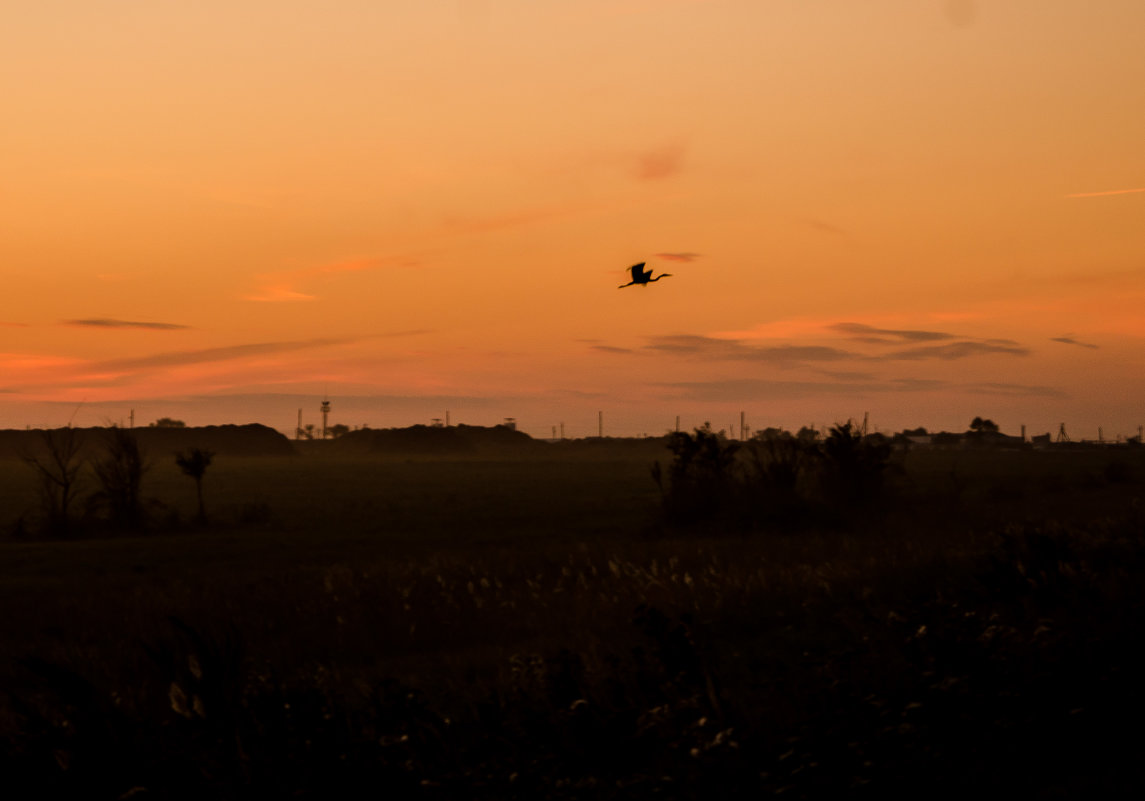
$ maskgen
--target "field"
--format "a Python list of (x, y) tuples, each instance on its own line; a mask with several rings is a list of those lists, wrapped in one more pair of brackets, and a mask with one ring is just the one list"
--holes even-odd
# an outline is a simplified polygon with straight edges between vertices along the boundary
[(672, 461), (662, 442), (509, 456), (382, 457), (337, 455), (320, 442), (291, 457), (217, 457), (204, 476), (207, 523), (195, 523), (195, 484), (168, 458), (158, 458), (143, 482), (149, 524), (130, 534), (91, 522), (65, 541), (37, 538), (34, 475), (20, 460), (0, 460), (0, 647), (2, 767), (13, 785), (90, 798), (404, 797), (427, 798), (668, 798), (919, 794), (956, 796), (983, 786), (1033, 797), (1122, 796), (1143, 789), (1139, 644), (1145, 612), (1142, 601), (1145, 465), (1143, 449), (1056, 451), (928, 451), (893, 456), (881, 497), (828, 524), (770, 529), (731, 526), (722, 518), (679, 525), (667, 518), (650, 463)]

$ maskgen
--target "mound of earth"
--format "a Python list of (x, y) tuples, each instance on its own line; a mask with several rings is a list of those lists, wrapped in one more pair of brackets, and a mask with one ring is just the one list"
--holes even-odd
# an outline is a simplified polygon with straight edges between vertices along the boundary
[(366, 429), (351, 432), (330, 443), (331, 450), (344, 454), (445, 455), (459, 455), (532, 451), (544, 445), (525, 434), (505, 426), (488, 427), (461, 425), (446, 427), (417, 425), (408, 428)]
[[(131, 429), (141, 448), (151, 458), (162, 458), (175, 452), (198, 448), (211, 451), (220, 456), (288, 456), (295, 453), (290, 441), (280, 432), (258, 424), (176, 428), (151, 427)], [(41, 455), (46, 452), (45, 434), (58, 440), (64, 430), (58, 429), (54, 431), (32, 430), (0, 430), (0, 458), (17, 459), (27, 454)], [(82, 457), (89, 458), (102, 455), (108, 433), (106, 428), (71, 428), (79, 442)]]

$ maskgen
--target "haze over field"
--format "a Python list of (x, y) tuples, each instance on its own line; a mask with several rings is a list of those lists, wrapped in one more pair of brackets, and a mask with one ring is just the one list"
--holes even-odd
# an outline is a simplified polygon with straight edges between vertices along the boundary
[[(961, 430), (975, 414), (1038, 434), (1066, 421), (1075, 437), (1134, 433), (1145, 420), (1145, 320), (1145, 63), (1139, 50), (1145, 7), (1139, 0), (950, 0), (792, 3), (773, 0), (506, 0), (183, 3), (42, 1), (9, 4), (0, 34), (0, 86), (6, 110), (0, 132), (0, 257), (6, 288), (0, 306), (0, 427), (75, 424), (175, 416), (194, 424), (257, 421), (290, 431), (300, 405), (313, 424), (324, 392), (334, 399), (333, 423), (403, 426), (452, 413), (453, 421), (487, 425), (512, 415), (535, 437), (564, 420), (570, 437), (595, 434), (598, 409), (610, 434), (660, 433), (673, 424), (729, 426), (744, 409), (755, 428), (823, 423), (866, 412), (883, 429), (920, 425)], [(629, 265), (642, 261), (671, 279), (618, 291)]]

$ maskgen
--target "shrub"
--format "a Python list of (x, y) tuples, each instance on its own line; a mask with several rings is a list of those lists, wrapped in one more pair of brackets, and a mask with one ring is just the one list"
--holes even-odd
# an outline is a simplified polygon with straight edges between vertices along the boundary
[(822, 453), (820, 481), (825, 500), (840, 509), (869, 506), (881, 497), (884, 474), (889, 461), (890, 445), (881, 438), (865, 437), (849, 422), (834, 426), (822, 446)]
[(653, 476), (661, 490), (665, 513), (671, 522), (688, 523), (712, 518), (732, 500), (737, 488), (736, 454), (739, 444), (727, 440), (719, 434), (713, 433), (708, 423), (701, 428), (696, 428), (693, 436), (679, 431), (670, 435), (668, 446), (674, 457), (669, 467), (667, 488), (663, 484), (658, 462), (653, 469)]
[(653, 477), (661, 489), (665, 515), (670, 523), (687, 524), (718, 519), (741, 528), (796, 528), (825, 513), (838, 524), (856, 509), (869, 507), (882, 497), (884, 475), (889, 462), (890, 446), (885, 437), (863, 437), (850, 422), (835, 426), (824, 440), (808, 428), (796, 436), (770, 428), (742, 447), (705, 427), (692, 434), (672, 433), (668, 445), (674, 457), (667, 470), (667, 487), (659, 462), (653, 468)]

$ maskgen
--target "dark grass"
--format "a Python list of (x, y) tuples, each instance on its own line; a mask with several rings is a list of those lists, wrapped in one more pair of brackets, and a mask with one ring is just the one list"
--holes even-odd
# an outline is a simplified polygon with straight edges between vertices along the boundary
[[(97, 526), (73, 542), (8, 541), (0, 547), (0, 659), (2, 766), (11, 786), (92, 798), (311, 797), (666, 798), (863, 795), (961, 795), (985, 787), (1025, 797), (1128, 796), (1142, 788), (1138, 646), (1143, 628), (1142, 461), (1129, 451), (1037, 454), (913, 453), (903, 461), (878, 509), (836, 530), (728, 532), (718, 526), (664, 527), (645, 455), (583, 460), (222, 460), (208, 470), (204, 486), (210, 525), (196, 528), (193, 482), (160, 464), (143, 485), (162, 510), (143, 535), (119, 536)], [(20, 497), (20, 465), (4, 465), (4, 503)], [(1127, 460), (1128, 471), (1106, 469), (1113, 458)]]

